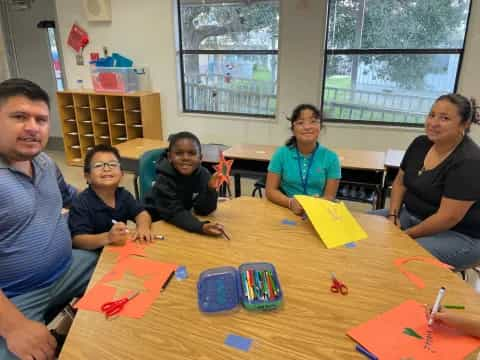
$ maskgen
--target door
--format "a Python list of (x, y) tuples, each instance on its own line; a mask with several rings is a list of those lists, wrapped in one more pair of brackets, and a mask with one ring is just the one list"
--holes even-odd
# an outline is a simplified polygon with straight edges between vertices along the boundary
[(51, 100), (51, 136), (62, 137), (61, 128), (58, 119), (56, 99), (56, 89), (63, 90), (63, 83), (60, 56), (56, 46), (56, 37), (55, 25), (56, 17), (55, 0), (49, 0), (33, 1), (26, 0), (22, 1), (1, 1), (2, 19), (6, 48), (7, 48), (10, 76), (29, 79), (39, 85), (48, 92)]

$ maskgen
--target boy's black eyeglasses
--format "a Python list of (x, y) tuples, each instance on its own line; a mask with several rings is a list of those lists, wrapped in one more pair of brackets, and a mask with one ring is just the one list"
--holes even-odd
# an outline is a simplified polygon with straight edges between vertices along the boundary
[(110, 161), (108, 162), (96, 162), (92, 164), (92, 169), (97, 169), (95, 170), (104, 169), (107, 167), (110, 169), (115, 169), (120, 167), (120, 163), (117, 161)]

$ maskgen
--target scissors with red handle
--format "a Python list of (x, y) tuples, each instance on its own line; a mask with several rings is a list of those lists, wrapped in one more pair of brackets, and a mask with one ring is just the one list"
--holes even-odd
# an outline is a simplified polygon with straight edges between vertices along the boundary
[(331, 287), (330, 288), (331, 292), (335, 293), (339, 293), (343, 295), (347, 295), (348, 293), (348, 287), (336, 278), (334, 273), (331, 273), (332, 283)]
[(128, 297), (122, 298), (118, 300), (109, 302), (106, 303), (101, 306), (101, 311), (105, 314), (107, 318), (117, 314), (121, 312), (123, 309), (126, 303), (134, 298), (139, 295), (139, 292), (134, 293)]

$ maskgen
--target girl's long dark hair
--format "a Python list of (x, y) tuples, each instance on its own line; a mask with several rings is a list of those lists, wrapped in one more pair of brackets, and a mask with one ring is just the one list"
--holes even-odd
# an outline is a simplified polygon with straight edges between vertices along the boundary
[[(311, 110), (316, 118), (320, 120), (320, 124), (323, 125), (323, 120), (320, 113), (319, 109), (314, 106), (315, 105), (307, 104), (301, 104), (294, 108), (291, 117), (287, 118), (287, 120), (289, 120), (291, 124), (290, 129), (293, 131), (294, 122), (297, 121), (301, 114), (303, 110)], [(294, 135), (292, 135), (286, 142), (286, 146), (291, 147), (296, 147), (297, 145), (297, 141)]]

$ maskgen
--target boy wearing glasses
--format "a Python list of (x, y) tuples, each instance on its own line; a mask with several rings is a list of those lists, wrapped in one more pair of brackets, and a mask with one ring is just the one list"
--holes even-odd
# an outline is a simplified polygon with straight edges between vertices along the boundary
[(133, 236), (128, 231), (126, 223), (128, 219), (136, 222), (136, 230), (133, 235), (134, 239), (143, 242), (148, 242), (152, 240), (152, 235), (150, 231), (151, 217), (141, 204), (126, 189), (118, 186), (123, 176), (123, 172), (120, 166), (120, 156), (117, 149), (109, 145), (98, 144), (86, 153), (84, 165), (84, 175), (89, 186), (75, 199), (70, 210), (69, 224), (74, 247), (94, 250), (110, 244), (121, 245), (125, 243), (128, 237)]

